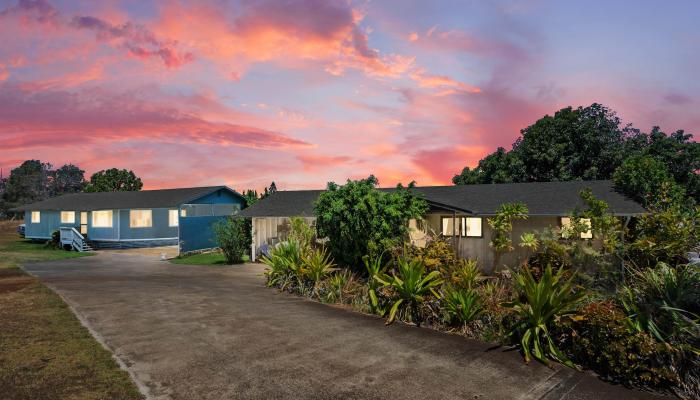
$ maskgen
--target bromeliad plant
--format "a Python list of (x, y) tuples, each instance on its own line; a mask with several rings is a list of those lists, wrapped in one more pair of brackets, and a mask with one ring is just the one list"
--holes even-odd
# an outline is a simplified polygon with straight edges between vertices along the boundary
[(267, 267), (265, 274), (267, 278), (267, 285), (270, 287), (278, 287), (284, 291), (295, 278), (299, 284), (299, 271), (302, 265), (302, 253), (299, 245), (294, 241), (286, 241), (280, 243), (271, 250), (269, 257), (263, 255), (262, 261)]
[(445, 308), (445, 312), (449, 323), (458, 323), (467, 324), (481, 315), (484, 311), (483, 301), (475, 289), (471, 288), (456, 287), (448, 284), (444, 289), (442, 299), (442, 303)]
[(420, 304), (424, 302), (426, 297), (432, 293), (436, 298), (440, 298), (439, 294), (433, 289), (443, 283), (439, 271), (432, 271), (425, 275), (426, 266), (421, 259), (414, 259), (408, 260), (404, 258), (399, 258), (397, 264), (398, 274), (392, 272), (391, 276), (384, 275), (375, 277), (379, 282), (393, 290), (398, 295), (390, 310), (387, 324), (393, 323), (400, 308), (403, 304), (408, 310), (412, 321), (419, 327), (422, 320), (419, 310)]
[(509, 335), (518, 337), (527, 363), (533, 357), (545, 364), (550, 365), (548, 358), (556, 360), (570, 367), (575, 368), (575, 366), (555, 344), (550, 334), (550, 330), (558, 319), (574, 314), (576, 306), (584, 297), (585, 293), (576, 291), (573, 282), (574, 276), (565, 280), (563, 270), (559, 269), (555, 275), (552, 270), (551, 266), (547, 266), (539, 280), (535, 279), (529, 268), (525, 267), (515, 277), (516, 286), (520, 296), (517, 300), (504, 305), (517, 313), (519, 320), (510, 331)]
[(318, 296), (318, 291), (321, 281), (332, 272), (337, 270), (331, 257), (324, 248), (320, 249), (312, 250), (310, 254), (304, 258), (299, 273), (305, 278), (312, 282), (313, 284), (312, 296)]

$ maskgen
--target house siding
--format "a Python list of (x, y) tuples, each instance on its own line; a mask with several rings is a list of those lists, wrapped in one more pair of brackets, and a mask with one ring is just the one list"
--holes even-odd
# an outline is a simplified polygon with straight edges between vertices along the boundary
[(130, 227), (130, 209), (125, 209), (119, 210), (119, 221), (120, 225), (119, 232), (119, 240), (126, 240), (160, 239), (169, 238), (178, 238), (178, 227), (169, 227), (169, 208), (155, 208), (150, 210), (152, 211), (152, 227), (134, 228)]
[[(189, 216), (182, 217), (180, 212), (178, 212), (179, 224), (179, 249), (182, 253), (213, 248), (218, 247), (215, 236), (213, 227), (215, 223), (226, 219), (228, 216), (217, 215)], [(189, 201), (185, 204), (233, 204), (235, 208), (234, 213), (237, 213), (245, 206), (244, 199), (224, 189), (220, 189), (203, 197)]]
[[(75, 227), (79, 228), (79, 221), (80, 215), (78, 211), (76, 211), (76, 216), (75, 223), (61, 223), (60, 216), (60, 211), (45, 210), (40, 212), (40, 223), (31, 223), (31, 211), (25, 211), (25, 237), (31, 239), (50, 239), (53, 232), (57, 230), (61, 227)], [(63, 210), (66, 211), (74, 211), (72, 210)]]

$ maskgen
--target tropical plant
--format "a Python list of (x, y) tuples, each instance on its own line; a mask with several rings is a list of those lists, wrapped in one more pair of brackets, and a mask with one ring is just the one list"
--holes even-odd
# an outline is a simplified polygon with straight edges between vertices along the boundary
[(490, 245), (494, 251), (494, 271), (499, 267), (500, 258), (504, 252), (513, 251), (512, 241), (510, 236), (512, 229), (512, 224), (514, 220), (527, 219), (528, 208), (522, 203), (506, 203), (499, 206), (494, 217), (488, 218), (488, 223), (493, 230)]
[(511, 329), (510, 335), (518, 337), (526, 362), (530, 361), (533, 357), (549, 366), (548, 357), (563, 363), (568, 366), (574, 367), (573, 363), (556, 346), (551, 335), (550, 330), (557, 319), (570, 315), (575, 311), (575, 307), (584, 296), (584, 292), (576, 291), (573, 284), (573, 276), (564, 280), (562, 268), (553, 274), (551, 266), (547, 266), (539, 280), (535, 279), (529, 268), (524, 268), (515, 275), (515, 283), (520, 296), (516, 300), (506, 305), (517, 313), (519, 320)]
[(309, 255), (303, 257), (300, 270), (301, 275), (312, 282), (313, 284), (312, 296), (317, 296), (320, 282), (328, 275), (332, 272), (337, 270), (331, 256), (327, 252), (324, 248), (312, 250)]
[(343, 269), (331, 275), (328, 281), (328, 292), (326, 295), (326, 301), (331, 302), (336, 302), (343, 303), (343, 295), (349, 282), (352, 280), (352, 275), (351, 271), (347, 269)]
[(236, 216), (232, 216), (225, 219), (218, 221), (213, 225), (213, 229), (216, 242), (221, 249), (225, 257), (228, 264), (242, 263), (244, 254), (251, 247), (251, 235), (250, 226), (244, 218)]
[(483, 303), (478, 293), (472, 288), (456, 287), (452, 285), (446, 285), (443, 290), (443, 294), (441, 301), (448, 318), (447, 319), (449, 323), (458, 323), (467, 324), (481, 315), (484, 311)]
[(290, 218), (290, 230), (288, 236), (288, 240), (294, 241), (298, 243), (303, 252), (307, 252), (310, 250), (315, 236), (315, 231), (314, 229), (305, 218), (296, 216)]
[(391, 276), (376, 276), (376, 279), (384, 285), (390, 287), (397, 295), (390, 310), (387, 324), (392, 324), (402, 304), (407, 308), (412, 322), (419, 326), (422, 321), (422, 318), (419, 312), (419, 305), (425, 301), (425, 297), (432, 293), (435, 297), (440, 298), (439, 294), (435, 292), (434, 288), (443, 282), (438, 271), (432, 271), (425, 275), (425, 265), (421, 259), (414, 259), (408, 260), (404, 258), (399, 258), (397, 262), (397, 270), (398, 274), (392, 272)]
[(474, 289), (479, 283), (485, 279), (482, 275), (476, 260), (460, 259), (456, 266), (451, 272), (450, 280), (455, 285), (461, 288), (468, 289)]
[(632, 271), (630, 282), (620, 290), (618, 298), (628, 315), (631, 327), (636, 330), (648, 332), (658, 340), (700, 354), (700, 295), (700, 271), (698, 266), (688, 265), (680, 265), (674, 268), (664, 263), (660, 263), (654, 268), (646, 268)]
[(409, 250), (411, 257), (420, 257), (426, 265), (426, 269), (430, 271), (435, 270), (439, 270), (443, 272), (448, 271), (457, 263), (454, 247), (450, 239), (444, 236), (435, 234), (435, 232), (428, 233), (428, 239), (424, 247), (411, 246)]
[(295, 279), (300, 283), (299, 270), (302, 264), (302, 256), (300, 247), (295, 241), (286, 241), (278, 244), (271, 250), (269, 257), (263, 255), (262, 261), (267, 267), (265, 274), (267, 278), (267, 285), (278, 287), (283, 290)]
[(387, 308), (380, 299), (380, 295), (379, 291), (383, 284), (378, 280), (384, 278), (389, 279), (385, 275), (385, 271), (387, 267), (383, 260), (383, 254), (373, 258), (366, 256), (362, 258), (368, 275), (367, 286), (369, 299), (370, 311), (383, 317), (387, 313)]

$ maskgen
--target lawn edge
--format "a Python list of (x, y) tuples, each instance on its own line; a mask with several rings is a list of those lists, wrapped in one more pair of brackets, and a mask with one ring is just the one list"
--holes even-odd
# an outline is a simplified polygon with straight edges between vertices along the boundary
[(18, 263), (19, 268), (26, 274), (36, 279), (39, 284), (46, 287), (59, 297), (77, 319), (80, 323), (103, 348), (108, 351), (121, 369), (128, 373), (139, 392), (143, 395), (146, 400), (153, 400), (154, 398), (151, 394), (150, 390), (147, 385), (139, 380), (136, 375), (121, 358), (119, 358), (106, 342), (104, 338), (94, 329), (90, 325), (86, 318), (78, 312), (74, 303), (66, 297), (61, 294), (53, 285), (41, 281), (38, 276), (32, 273), (24, 268), (24, 263)]

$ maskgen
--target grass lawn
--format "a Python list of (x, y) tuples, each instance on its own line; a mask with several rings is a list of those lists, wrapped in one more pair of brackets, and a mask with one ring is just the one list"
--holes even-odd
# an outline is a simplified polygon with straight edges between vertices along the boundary
[(17, 224), (1, 221), (0, 229), (0, 398), (9, 399), (143, 399), (127, 372), (120, 369), (110, 353), (100, 345), (80, 323), (60, 297), (35, 279), (19, 269), (18, 265), (25, 262), (53, 260), (89, 256), (84, 253), (48, 249), (43, 245), (21, 240), (13, 230)]
[[(179, 256), (170, 260), (171, 263), (179, 264), (192, 265), (225, 265), (227, 264), (223, 253), (219, 252), (211, 252), (209, 253), (202, 253), (190, 255), (183, 256)], [(249, 258), (246, 254), (244, 257), (244, 262), (248, 262)]]

